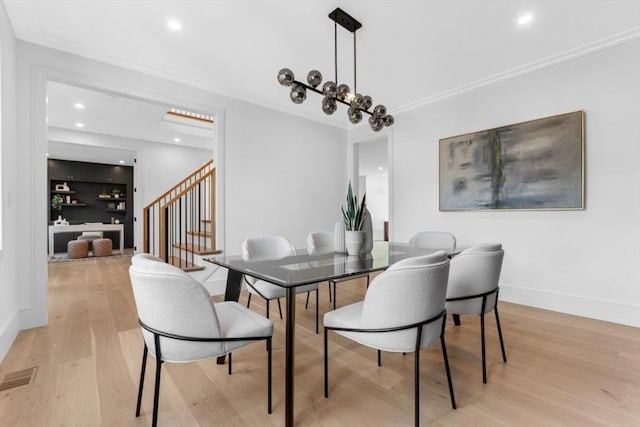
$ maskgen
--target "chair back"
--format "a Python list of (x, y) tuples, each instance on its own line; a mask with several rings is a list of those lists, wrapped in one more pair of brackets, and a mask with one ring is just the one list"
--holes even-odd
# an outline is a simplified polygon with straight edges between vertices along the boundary
[[(433, 254), (406, 259), (395, 264), (379, 275), (371, 282), (364, 299), (361, 322), (363, 328), (388, 328), (418, 323), (435, 317), (444, 310), (450, 261), (442, 250)], [(372, 334), (381, 340), (379, 348), (402, 351), (415, 347), (415, 329), (388, 334)], [(422, 345), (427, 346), (441, 335), (442, 320), (423, 326)]]
[(334, 232), (318, 231), (314, 232), (310, 232), (307, 237), (307, 249), (309, 253), (327, 253), (334, 252), (335, 250)]
[[(497, 289), (504, 255), (502, 245), (498, 243), (478, 245), (465, 250), (452, 259), (448, 285), (447, 298), (457, 298), (481, 294)], [(448, 312), (458, 314), (482, 314), (482, 296), (477, 298), (454, 301), (448, 301), (446, 305)], [(496, 302), (496, 292), (487, 296), (484, 312), (486, 313), (494, 309)]]
[(131, 262), (132, 260), (132, 264), (136, 264), (142, 261), (142, 260), (146, 260), (160, 262), (164, 263), (163, 262), (165, 261), (156, 256), (152, 255), (148, 253), (139, 253), (132, 257)]
[[(206, 289), (182, 270), (166, 263), (138, 254), (132, 258), (132, 264), (129, 270), (138, 317), (145, 325), (162, 332), (183, 336), (206, 338), (221, 338), (221, 330), (214, 306)], [(160, 348), (163, 360), (177, 362), (193, 361), (224, 354), (223, 343), (215, 342), (194, 342), (160, 337)], [(155, 355), (154, 335), (142, 327), (143, 336), (151, 354)]]
[(274, 259), (282, 258), (291, 254), (295, 253), (295, 248), (285, 237), (276, 235), (274, 236), (267, 236), (248, 238), (242, 244), (242, 255), (245, 260)]
[(452, 233), (439, 231), (423, 231), (415, 234), (410, 240), (411, 245), (425, 249), (442, 250), (446, 252), (453, 251), (456, 247), (456, 238)]

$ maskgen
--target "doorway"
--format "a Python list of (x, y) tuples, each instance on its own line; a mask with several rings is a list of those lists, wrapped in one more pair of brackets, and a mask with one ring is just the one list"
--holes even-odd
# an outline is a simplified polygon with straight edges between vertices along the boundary
[(385, 137), (354, 143), (354, 166), (357, 178), (357, 193), (361, 196), (366, 193), (366, 203), (372, 219), (374, 241), (379, 240), (388, 240), (389, 204), (389, 174), (388, 143), (386, 135)]

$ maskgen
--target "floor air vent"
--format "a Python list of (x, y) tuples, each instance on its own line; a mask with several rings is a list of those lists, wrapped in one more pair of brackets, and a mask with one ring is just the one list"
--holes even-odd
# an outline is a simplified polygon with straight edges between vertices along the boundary
[(0, 384), (0, 391), (4, 391), (7, 390), (32, 383), (35, 379), (38, 368), (37, 366), (30, 368), (26, 369), (7, 374), (4, 378)]

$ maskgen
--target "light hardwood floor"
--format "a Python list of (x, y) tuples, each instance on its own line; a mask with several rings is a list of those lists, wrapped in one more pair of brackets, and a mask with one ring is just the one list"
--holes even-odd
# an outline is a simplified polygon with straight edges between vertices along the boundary
[[(451, 410), (439, 343), (421, 353), (421, 420), (424, 425), (457, 426), (569, 425), (640, 426), (640, 329), (501, 302), (500, 306), (508, 363), (502, 364), (493, 317), (489, 315), (487, 329), (488, 384), (482, 385), (478, 317), (464, 317), (460, 328), (447, 324), (446, 338), (458, 408)], [(0, 392), (0, 426), (149, 426), (151, 414), (154, 365), (149, 364), (141, 418), (134, 417), (142, 342), (128, 276), (129, 257), (49, 264), (49, 325), (21, 332), (0, 367), (0, 379), (15, 371), (38, 366), (33, 383)], [(330, 334), (330, 398), (324, 399), (322, 389), (322, 336), (314, 333), (313, 309), (304, 310), (304, 295), (299, 295), (297, 315), (295, 419), (299, 426), (396, 426), (413, 424), (413, 355), (383, 353), (383, 367), (377, 367), (375, 351)], [(159, 426), (277, 426), (283, 424), (284, 398), (284, 325), (274, 309), (274, 414), (266, 414), (266, 353), (262, 344), (254, 344), (234, 353), (234, 375), (213, 360), (187, 364), (165, 364), (161, 389)], [(362, 298), (364, 282), (341, 283), (338, 292), (340, 306)], [(327, 286), (323, 285), (320, 292), (322, 313), (329, 309)], [(251, 307), (263, 314), (264, 304), (255, 297)]]

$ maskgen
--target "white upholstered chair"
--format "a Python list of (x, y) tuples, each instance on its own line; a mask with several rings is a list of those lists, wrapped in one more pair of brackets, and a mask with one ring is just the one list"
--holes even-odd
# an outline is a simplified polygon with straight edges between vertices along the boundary
[(410, 240), (410, 244), (424, 249), (443, 250), (446, 252), (452, 252), (456, 247), (456, 238), (452, 233), (439, 231), (423, 231), (415, 234)]
[(328, 331), (331, 330), (363, 345), (384, 351), (395, 352), (414, 352), (415, 374), (414, 378), (415, 396), (415, 424), (419, 426), (419, 355), (421, 347), (428, 347), (439, 338), (441, 343), (452, 408), (456, 407), (444, 336), (446, 317), (445, 303), (449, 265), (449, 261), (444, 252), (440, 251), (433, 254), (411, 258), (396, 263), (372, 280), (363, 301), (342, 307), (326, 313), (324, 317), (324, 364), (325, 368), (324, 383), (325, 397), (328, 397)]
[[(242, 244), (242, 255), (245, 260), (273, 259), (282, 258), (289, 255), (295, 254), (295, 247), (285, 238), (281, 236), (261, 236), (246, 239)], [(286, 297), (286, 288), (275, 285), (268, 282), (245, 275), (244, 279), (249, 295), (247, 304), (249, 308), (252, 294), (257, 294), (265, 300), (266, 304), (266, 315), (269, 319), (269, 300), (277, 299), (280, 317), (282, 319), (282, 311), (279, 298)], [(301, 286), (296, 288), (296, 293), (316, 291), (316, 333), (318, 333), (318, 283)]]
[(494, 310), (502, 354), (503, 362), (507, 362), (497, 306), (499, 286), (498, 285), (504, 254), (501, 244), (483, 244), (466, 249), (452, 259), (451, 263), (446, 304), (447, 311), (455, 315), (480, 315), (482, 364), (483, 383), (487, 383), (486, 372), (485, 327), (484, 315)]
[(155, 384), (152, 423), (153, 427), (157, 425), (161, 370), (162, 362), (190, 362), (225, 355), (229, 356), (228, 374), (232, 373), (231, 356), (232, 351), (258, 340), (266, 340), (268, 353), (268, 390), (267, 403), (268, 413), (271, 413), (271, 370), (273, 325), (271, 321), (235, 302), (228, 301), (214, 304), (205, 288), (180, 269), (165, 263), (147, 254), (140, 254), (132, 257), (132, 265), (129, 270), (135, 302), (145, 344), (143, 353), (136, 411), (136, 418), (140, 412), (147, 357), (149, 352), (156, 360)]
[[(307, 242), (307, 249), (309, 253), (320, 253), (318, 254), (334, 252), (335, 250), (334, 232), (318, 231), (308, 233)], [(352, 280), (362, 277), (366, 277), (367, 287), (369, 286), (370, 278), (368, 274), (364, 275), (351, 276), (343, 279), (333, 279), (328, 281), (329, 285), (329, 301), (333, 303), (333, 309), (336, 309), (336, 283)], [(332, 284), (333, 286), (333, 296), (332, 293)]]

